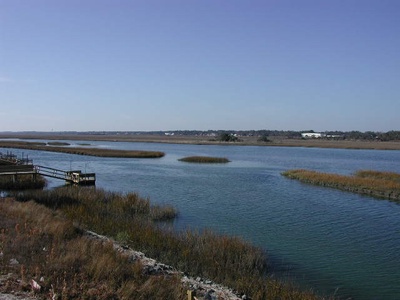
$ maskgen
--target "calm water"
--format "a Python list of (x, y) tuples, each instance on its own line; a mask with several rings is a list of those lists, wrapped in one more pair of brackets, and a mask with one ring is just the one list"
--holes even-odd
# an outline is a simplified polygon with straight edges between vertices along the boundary
[[(157, 203), (168, 203), (174, 205), (181, 213), (175, 224), (177, 229), (207, 227), (219, 232), (239, 236), (267, 250), (274, 269), (277, 275), (292, 279), (321, 293), (357, 299), (400, 299), (400, 204), (339, 191), (306, 185), (281, 177), (280, 172), (295, 168), (304, 168), (327, 172), (350, 174), (361, 169), (370, 169), (400, 172), (400, 151), (351, 150), (300, 148), (182, 145), (130, 143), (87, 142), (98, 147), (118, 149), (153, 150), (164, 151), (166, 156), (160, 159), (125, 159), (89, 157), (56, 153), (13, 149), (13, 153), (28, 155), (37, 164), (63, 169), (80, 169), (97, 173), (97, 186), (109, 190), (126, 192), (135, 191)], [(202, 165), (179, 162), (179, 158), (192, 155), (220, 156), (229, 158), (232, 162), (224, 165)], [(64, 184), (57, 180), (50, 180), (50, 187)], [(4, 153), (8, 149), (0, 149)]]

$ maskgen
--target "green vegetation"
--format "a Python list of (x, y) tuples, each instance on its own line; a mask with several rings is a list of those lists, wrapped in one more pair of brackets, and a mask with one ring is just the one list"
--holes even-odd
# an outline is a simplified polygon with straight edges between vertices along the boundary
[(384, 198), (396, 201), (400, 201), (400, 174), (391, 172), (369, 171), (359, 171), (353, 176), (348, 176), (326, 173), (322, 173), (314, 171), (299, 169), (301, 170), (290, 170), (281, 174), (289, 178), (298, 180), (302, 182), (316, 185), (329, 187), (357, 193), (364, 194), (379, 198)]
[[(0, 207), (2, 235), (0, 237), (0, 245), (4, 258), (0, 262), (2, 274), (9, 273), (11, 268), (19, 268), (21, 282), (44, 277), (43, 289), (37, 293), (44, 295), (55, 292), (60, 299), (77, 297), (91, 299), (183, 299), (182, 288), (179, 278), (163, 276), (151, 277), (142, 273), (140, 266), (129, 264), (126, 259), (117, 255), (110, 245), (98, 245), (82, 238), (82, 230), (89, 230), (111, 237), (122, 242), (132, 248), (143, 252), (148, 256), (173, 266), (189, 275), (207, 278), (231, 287), (256, 299), (318, 299), (312, 292), (302, 292), (290, 285), (279, 282), (268, 276), (266, 255), (262, 249), (253, 246), (239, 238), (218, 235), (207, 230), (202, 232), (194, 231), (174, 232), (154, 221), (171, 219), (177, 215), (172, 207), (151, 206), (148, 199), (142, 199), (136, 194), (111, 193), (91, 188), (70, 187), (47, 191), (15, 194), (17, 199), (26, 203), (3, 202)], [(7, 264), (14, 257), (21, 263), (18, 267)], [(47, 209), (33, 203), (30, 199), (47, 206)]]
[(262, 136), (261, 136), (256, 140), (259, 142), (263, 142), (267, 143), (268, 142), (273, 142), (267, 137), (269, 136), (264, 135)]
[(238, 140), (237, 136), (234, 134), (224, 132), (222, 133), (218, 136), (218, 140), (224, 142), (237, 142)]
[(187, 157), (179, 159), (179, 161), (195, 163), (226, 163), (231, 162), (226, 158), (213, 157), (199, 156), (189, 156), (191, 157)]
[(70, 148), (53, 146), (49, 147), (45, 144), (29, 143), (31, 142), (0, 141), (0, 147), (7, 148), (16, 148), (45, 151), (58, 152), (73, 154), (106, 157), (134, 158), (159, 158), (165, 155), (163, 152), (155, 151), (125, 150), (102, 149), (96, 148), (86, 148), (72, 147)]

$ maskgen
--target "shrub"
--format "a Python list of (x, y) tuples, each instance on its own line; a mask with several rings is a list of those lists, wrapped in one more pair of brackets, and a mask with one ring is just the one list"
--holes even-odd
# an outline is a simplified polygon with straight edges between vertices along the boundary
[(228, 133), (221, 133), (218, 138), (219, 141), (226, 142), (234, 142), (238, 141), (237, 135), (236, 137), (235, 135)]
[(226, 158), (213, 157), (197, 156), (189, 156), (191, 157), (187, 157), (179, 159), (179, 161), (195, 163), (226, 163), (231, 162)]

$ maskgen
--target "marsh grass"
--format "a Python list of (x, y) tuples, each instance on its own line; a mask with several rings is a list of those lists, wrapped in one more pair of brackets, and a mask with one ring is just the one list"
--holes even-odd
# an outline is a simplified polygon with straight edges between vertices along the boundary
[(20, 141), (0, 141), (0, 147), (9, 148), (17, 148), (35, 150), (57, 152), (67, 153), (72, 154), (93, 156), (106, 157), (133, 158), (158, 158), (163, 157), (165, 153), (158, 151), (151, 151), (129, 150), (122, 150), (106, 149), (92, 148), (70, 147), (63, 147), (53, 146), (49, 147), (44, 143), (18, 142)]
[(187, 157), (179, 159), (179, 161), (194, 163), (226, 163), (231, 162), (226, 158), (213, 157), (201, 156), (189, 156), (191, 157)]
[(47, 144), (51, 146), (68, 146), (71, 144), (64, 142), (48, 142)]
[[(0, 250), (1, 254), (0, 265), (0, 274), (14, 274), (0, 285), (0, 292), (11, 293), (19, 290), (32, 292), (40, 299), (184, 299), (184, 290), (178, 277), (174, 275), (164, 276), (151, 276), (142, 272), (142, 266), (137, 263), (131, 263), (126, 256), (121, 255), (115, 251), (111, 243), (103, 243), (85, 237), (80, 230), (73, 225), (72, 221), (67, 219), (59, 212), (44, 207), (33, 202), (19, 203), (9, 198), (0, 202)], [(40, 290), (32, 289), (32, 279), (41, 286)]]
[(0, 190), (16, 190), (37, 189), (41, 189), (45, 187), (47, 182), (46, 181), (44, 177), (36, 174), (34, 178), (33, 175), (18, 175), (15, 181), (12, 175), (3, 175), (1, 176), (0, 177)]
[(356, 177), (364, 178), (379, 179), (396, 182), (400, 183), (400, 174), (392, 172), (387, 172), (368, 170), (359, 170), (361, 171), (357, 171), (355, 174)]
[(95, 212), (98, 216), (118, 221), (118, 219), (125, 219), (138, 218), (155, 221), (174, 219), (177, 215), (177, 211), (172, 206), (166, 205), (151, 205), (149, 199), (142, 198), (136, 193), (128, 193), (126, 194), (114, 192), (109, 192), (99, 188), (91, 187), (68, 186), (66, 187), (44, 191), (31, 191), (14, 194), (19, 201), (26, 201), (33, 200), (48, 207), (53, 209), (64, 208), (67, 213), (73, 218), (78, 218), (80, 212), (86, 212), (87, 216), (81, 216), (82, 219), (89, 218)]
[[(143, 199), (134, 193), (126, 194), (113, 193), (91, 188), (71, 187), (37, 193), (20, 193), (15, 196), (21, 201), (28, 201), (32, 199), (53, 209), (57, 208), (70, 223), (74, 224), (75, 228), (89, 230), (111, 237), (132, 248), (144, 252), (146, 256), (151, 257), (170, 265), (194, 277), (201, 276), (229, 286), (247, 295), (251, 295), (253, 299), (272, 299), (268, 295), (276, 295), (282, 299), (318, 299), (312, 292), (302, 292), (292, 286), (278, 282), (268, 277), (268, 268), (266, 255), (262, 249), (255, 247), (238, 237), (221, 236), (208, 230), (176, 232), (168, 229), (157, 221), (174, 218), (176, 214), (172, 207), (153, 206), (148, 199)], [(79, 246), (78, 249), (64, 245), (65, 259), (57, 262), (58, 266), (54, 271), (66, 264), (69, 268), (76, 269), (88, 263), (77, 258), (90, 256), (89, 253), (98, 252), (89, 249), (84, 253), (74, 253), (80, 249), (95, 246)], [(150, 279), (140, 287), (119, 282), (114, 284), (131, 295), (139, 290), (146, 293), (150, 299), (168, 299), (158, 296), (158, 279)], [(76, 279), (80, 281), (90, 279), (103, 280), (100, 269), (105, 265), (113, 265), (108, 262), (108, 258), (100, 258), (99, 254), (94, 254), (97, 258), (97, 265), (89, 267), (90, 277)], [(175, 285), (169, 286), (175, 294), (182, 287)], [(127, 277), (127, 275), (110, 273), (113, 278)], [(164, 279), (170, 284), (174, 284), (175, 279)], [(73, 258), (67, 259), (71, 254)], [(178, 297), (170, 299), (183, 299)]]
[(289, 178), (298, 180), (302, 182), (322, 186), (330, 187), (357, 193), (364, 194), (379, 198), (384, 198), (396, 201), (400, 201), (400, 174), (389, 172), (372, 171), (368, 170), (359, 171), (353, 176), (347, 176), (328, 173), (324, 173), (308, 170), (298, 169), (300, 170), (289, 170), (281, 174)]

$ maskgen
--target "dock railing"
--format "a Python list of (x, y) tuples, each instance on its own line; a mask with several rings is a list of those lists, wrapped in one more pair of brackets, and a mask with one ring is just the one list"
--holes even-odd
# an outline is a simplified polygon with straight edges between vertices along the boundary
[(96, 177), (95, 173), (84, 173), (80, 170), (76, 170), (66, 171), (58, 169), (37, 165), (33, 165), (33, 161), (27, 158), (18, 159), (16, 155), (15, 155), (10, 152), (4, 154), (0, 152), (0, 175), (11, 175), (16, 176), (26, 174), (31, 174), (35, 175), (38, 174), (43, 176), (50, 177), (63, 180), (69, 183), (84, 185), (95, 185)]

